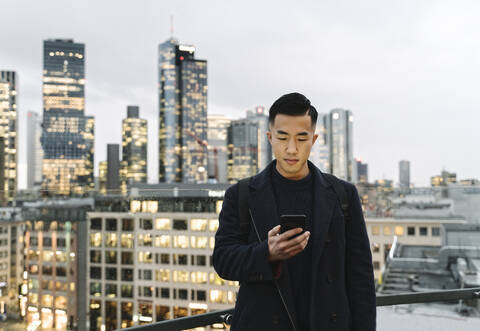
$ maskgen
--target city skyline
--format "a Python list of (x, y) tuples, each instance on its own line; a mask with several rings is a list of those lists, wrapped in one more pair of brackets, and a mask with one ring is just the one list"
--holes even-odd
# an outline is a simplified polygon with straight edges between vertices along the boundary
[[(473, 65), (477, 62), (467, 54), (474, 54), (475, 31), (462, 35), (468, 24), (474, 22), (474, 17), (465, 10), (453, 9), (463, 20), (457, 20), (450, 15), (451, 8), (442, 4), (427, 3), (417, 9), (410, 1), (392, 8), (378, 8), (391, 22), (383, 19), (374, 24), (374, 31), (367, 26), (354, 32), (360, 21), (334, 23), (326, 14), (343, 18), (341, 5), (327, 4), (323, 6), (312, 4), (298, 10), (305, 23), (292, 27), (290, 31), (280, 29), (280, 19), (272, 19), (271, 26), (256, 23), (240, 32), (233, 27), (248, 15), (237, 7), (236, 16), (219, 3), (215, 6), (226, 15), (216, 17), (226, 31), (215, 31), (205, 26), (192, 29), (199, 22), (193, 13), (206, 11), (194, 4), (189, 9), (167, 4), (161, 14), (148, 14), (138, 27), (147, 33), (137, 41), (132, 34), (119, 26), (122, 20), (113, 18), (108, 29), (96, 13), (91, 19), (92, 29), (100, 32), (94, 35), (79, 30), (79, 25), (64, 26), (61, 19), (51, 26), (26, 12), (20, 19), (39, 23), (38, 32), (19, 29), (14, 33), (16, 47), (1, 47), (2, 70), (15, 70), (19, 78), (19, 112), (20, 126), (19, 171), (20, 189), (26, 186), (25, 114), (29, 110), (41, 111), (41, 42), (47, 38), (69, 37), (86, 44), (87, 60), (86, 114), (95, 115), (99, 128), (109, 122), (105, 120), (116, 115), (120, 127), (123, 108), (129, 104), (140, 104), (149, 123), (149, 160), (158, 160), (155, 134), (158, 128), (156, 88), (156, 45), (168, 38), (169, 18), (172, 13), (175, 17), (175, 37), (198, 46), (198, 57), (209, 61), (209, 114), (223, 113), (232, 118), (240, 118), (245, 110), (260, 104), (268, 107), (280, 94), (296, 89), (306, 94), (321, 113), (337, 107), (350, 108), (355, 115), (355, 155), (368, 163), (372, 180), (379, 178), (397, 179), (398, 160), (407, 159), (411, 161), (411, 181), (416, 185), (428, 185), (430, 176), (444, 168), (457, 173), (460, 178), (478, 177), (476, 170), (480, 157), (471, 152), (479, 139), (473, 125), (478, 115), (473, 111), (480, 102), (468, 77), (475, 75), (476, 66), (457, 70), (458, 59)], [(106, 142), (121, 142), (120, 128), (104, 128), (96, 140), (97, 161), (104, 159)], [(117, 55), (111, 65), (106, 61), (109, 50), (101, 40), (116, 29), (133, 46), (130, 50), (119, 42), (110, 43)], [(317, 36), (321, 37), (321, 49), (330, 51), (301, 57), (297, 52), (313, 46)], [(155, 5), (148, 2), (131, 13), (135, 18), (155, 9)], [(69, 11), (66, 17), (77, 22), (87, 8), (79, 5), (75, 13)], [(315, 65), (321, 78), (303, 75), (302, 70)], [(154, 183), (158, 168), (150, 161), (149, 180)], [(267, 35), (277, 29), (283, 36), (278, 40), (268, 40)], [(315, 23), (305, 9), (320, 15), (324, 23)], [(349, 52), (360, 46), (354, 37), (367, 44), (364, 52)], [(249, 55), (240, 47), (249, 44), (259, 51)], [(445, 41), (452, 41), (456, 52), (441, 48)], [(132, 7), (118, 4), (119, 13), (126, 13)], [(283, 65), (293, 59), (298, 65), (286, 70)], [(295, 51), (280, 52), (289, 44), (298, 46)], [(11, 45), (10, 36), (1, 36), (3, 45)], [(123, 68), (124, 78), (112, 74), (119, 67)], [(441, 18), (449, 18), (449, 30), (443, 27)], [(267, 13), (263, 3), (255, 17)], [(43, 8), (37, 8), (46, 17), (54, 17)], [(286, 17), (286, 8), (279, 7), (282, 19)], [(382, 26), (393, 35), (378, 33)], [(367, 61), (365, 55), (383, 54)], [(66, 6), (59, 5), (56, 13), (66, 11)], [(12, 12), (19, 12), (19, 7), (6, 6)], [(101, 4), (99, 14), (106, 10), (108, 4)], [(364, 8), (355, 8), (370, 18)], [(244, 39), (253, 32), (255, 39)], [(327, 28), (328, 23), (340, 31)], [(327, 70), (326, 63), (330, 63), (333, 69)], [(336, 44), (331, 41), (334, 36), (338, 37)]]

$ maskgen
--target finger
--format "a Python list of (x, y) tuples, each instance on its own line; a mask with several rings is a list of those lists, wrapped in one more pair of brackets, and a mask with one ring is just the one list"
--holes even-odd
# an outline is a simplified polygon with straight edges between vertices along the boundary
[(282, 252), (286, 254), (290, 254), (293, 251), (300, 250), (304, 250), (308, 243), (308, 240), (305, 240), (295, 245), (283, 250)]
[(296, 237), (289, 240), (284, 241), (280, 243), (279, 244), (280, 249), (284, 250), (287, 249), (288, 249), (304, 241), (304, 240), (308, 240), (310, 235), (310, 232), (306, 231), (306, 232)]
[(270, 237), (271, 236), (275, 236), (280, 233), (280, 225), (277, 225), (268, 232), (268, 236)]
[(294, 228), (296, 229), (292, 229), (285, 232), (280, 235), (280, 240), (287, 240), (291, 237), (302, 232), (304, 230), (301, 228)]

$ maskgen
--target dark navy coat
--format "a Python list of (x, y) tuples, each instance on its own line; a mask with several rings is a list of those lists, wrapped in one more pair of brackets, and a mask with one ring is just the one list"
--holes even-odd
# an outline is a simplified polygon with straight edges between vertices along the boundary
[[(315, 230), (309, 240), (309, 245), (313, 245), (312, 264), (310, 315), (310, 331), (324, 330), (373, 331), (376, 327), (375, 287), (370, 247), (361, 206), (356, 188), (347, 182), (343, 183), (350, 200), (351, 223), (345, 232), (345, 223), (338, 199), (331, 185), (324, 177), (319, 169), (310, 164), (314, 173), (314, 194), (313, 211)], [(249, 185), (249, 194), (248, 205), (262, 241), (259, 242), (253, 228), (246, 235), (239, 226), (238, 213), (238, 183), (227, 189), (219, 219), (219, 228), (215, 237), (215, 246), (213, 254), (213, 265), (219, 276), (225, 279), (240, 281), (240, 287), (231, 326), (231, 331), (258, 330), (272, 330), (291, 331), (293, 328), (274, 283), (273, 265), (268, 261), (268, 231), (280, 223), (270, 177), (276, 162), (272, 162), (260, 173), (252, 178)], [(288, 269), (284, 265), (278, 281), (282, 292), (298, 330), (298, 324), (289, 281)]]

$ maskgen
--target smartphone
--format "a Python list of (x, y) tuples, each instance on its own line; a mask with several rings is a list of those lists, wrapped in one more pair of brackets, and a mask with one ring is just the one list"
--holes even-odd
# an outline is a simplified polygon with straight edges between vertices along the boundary
[(289, 230), (297, 228), (302, 228), (302, 234), (304, 230), (305, 232), (306, 215), (281, 215), (280, 218), (280, 222), (281, 228), (280, 232), (282, 233)]

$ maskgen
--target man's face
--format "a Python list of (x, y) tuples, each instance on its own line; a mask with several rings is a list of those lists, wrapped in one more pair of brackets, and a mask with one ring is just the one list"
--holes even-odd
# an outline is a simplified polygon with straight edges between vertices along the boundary
[(307, 161), (309, 157), (311, 149), (318, 136), (315, 132), (315, 128), (312, 126), (311, 119), (307, 112), (305, 115), (297, 116), (291, 116), (283, 114), (276, 115), (274, 122), (270, 127), (270, 132), (266, 132), (272, 147), (273, 152), (277, 161), (277, 169), (282, 176), (291, 179), (300, 179), (304, 177), (308, 174), (308, 166)]

